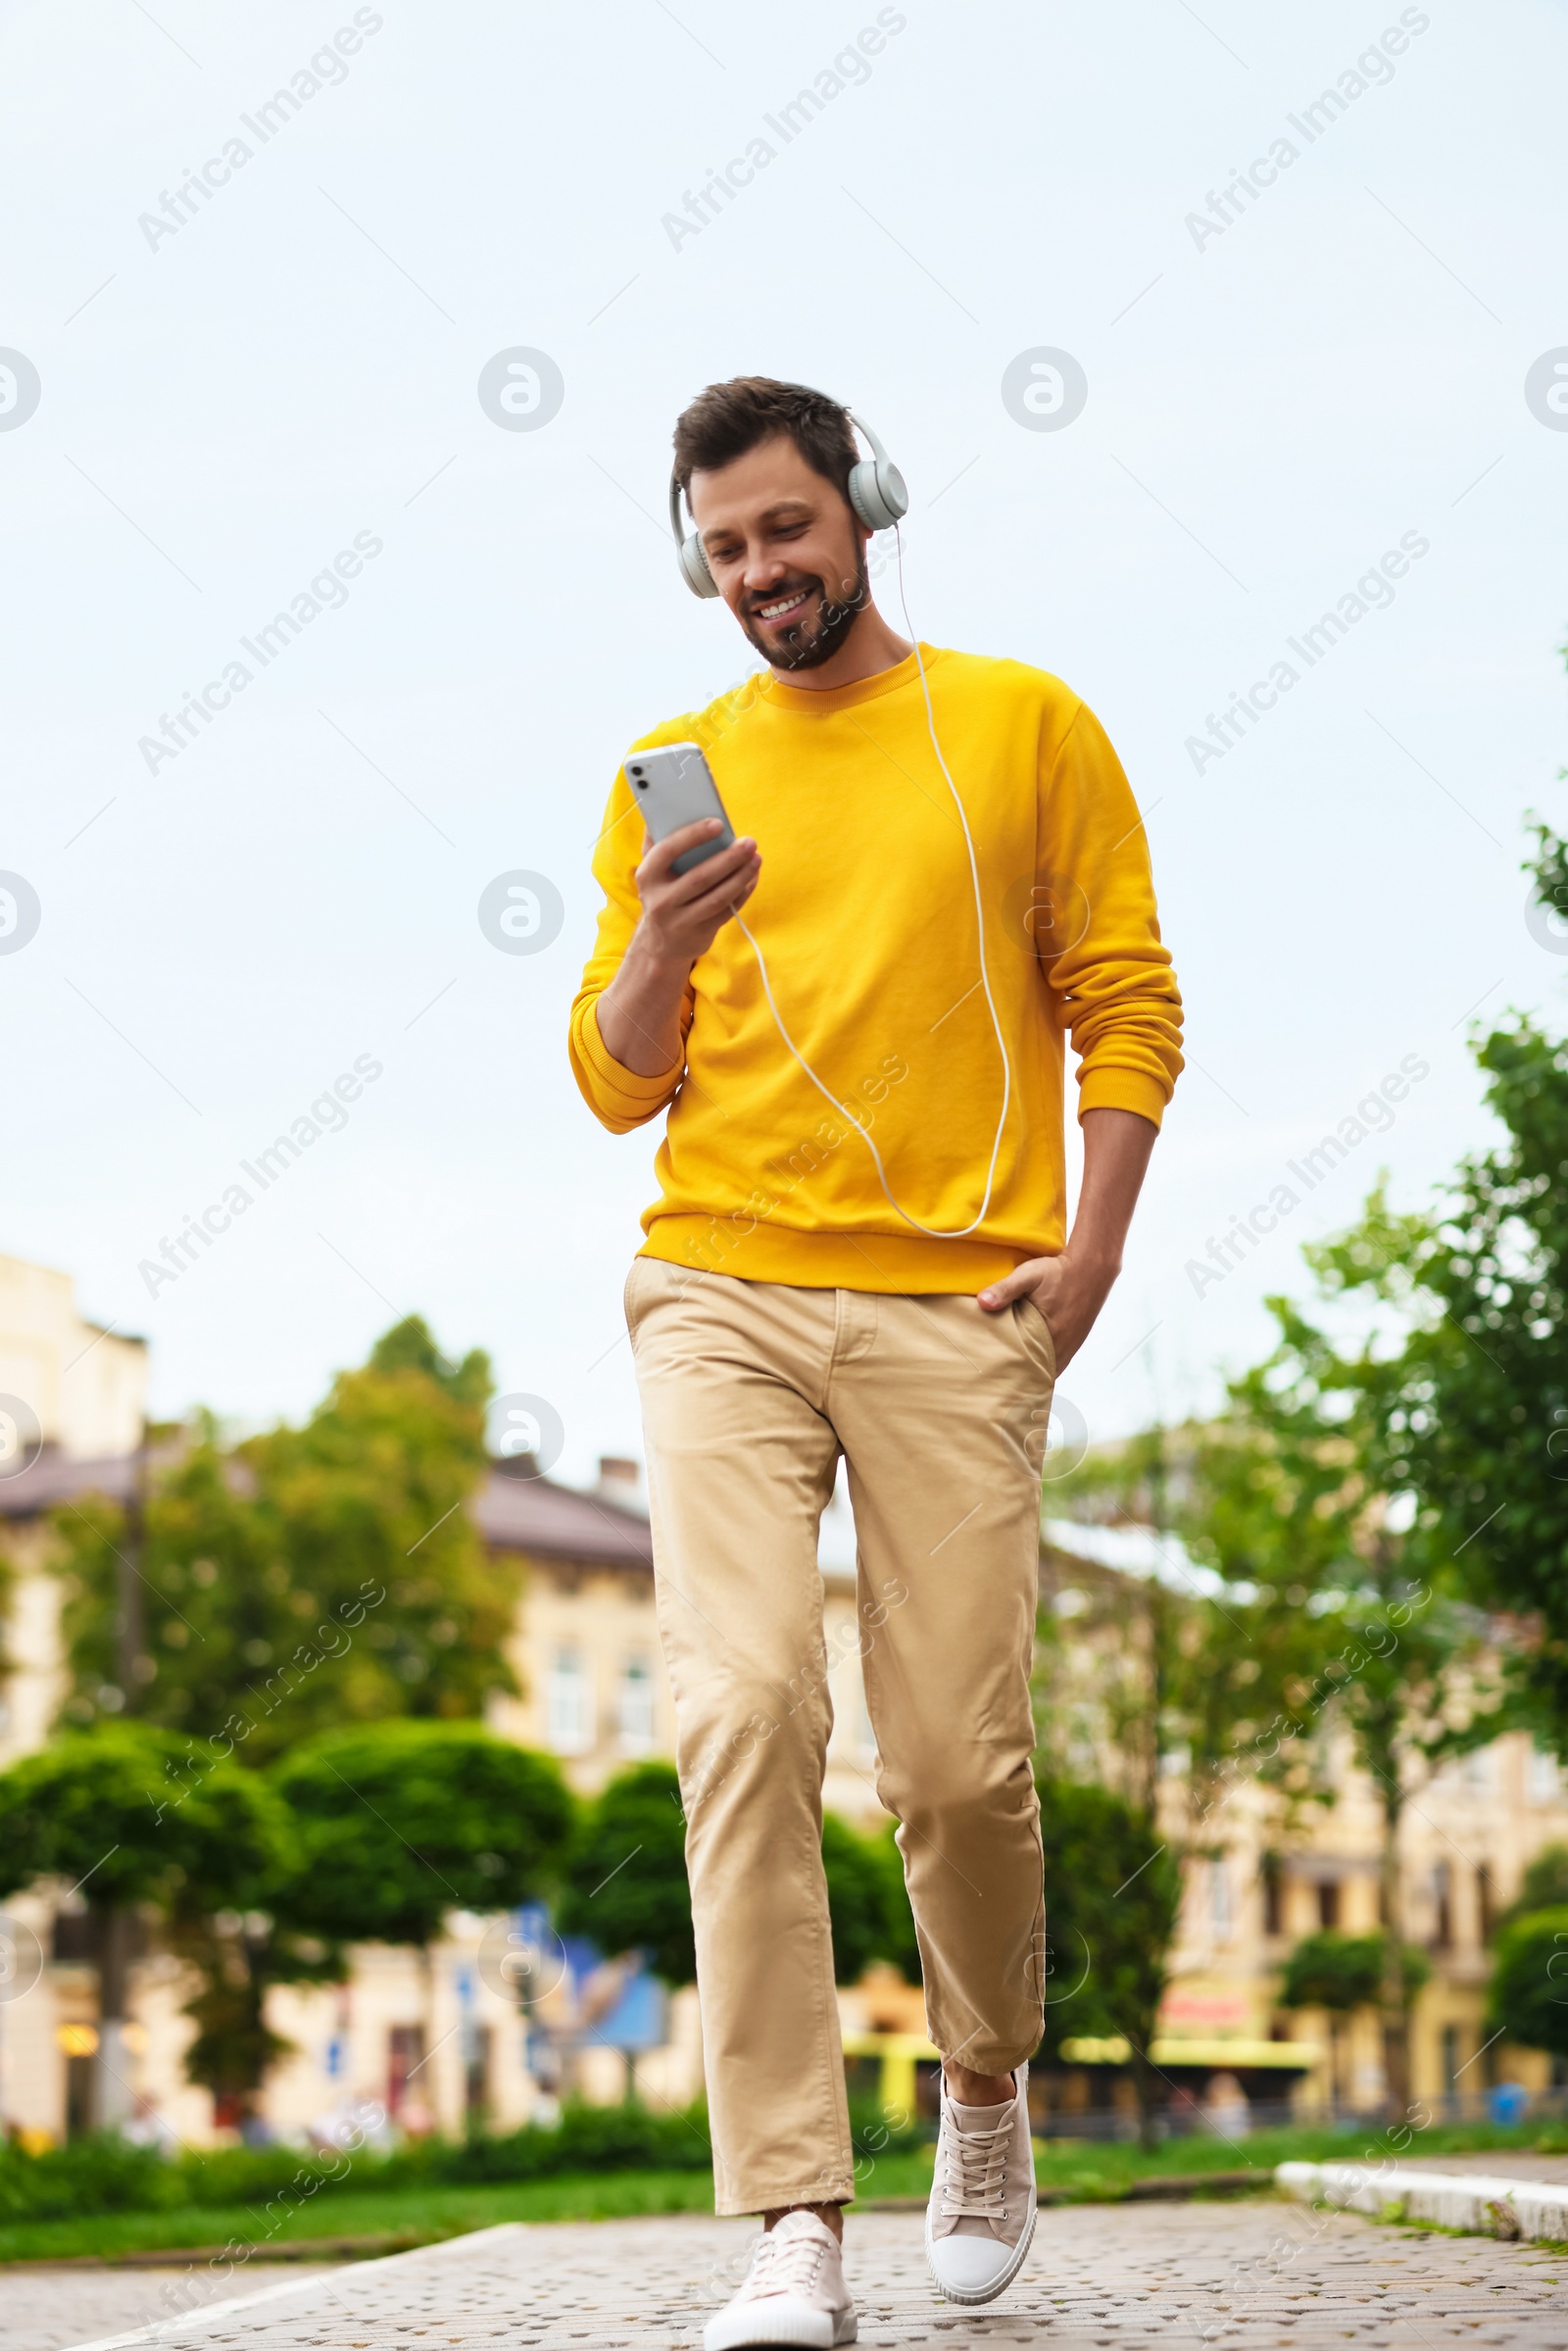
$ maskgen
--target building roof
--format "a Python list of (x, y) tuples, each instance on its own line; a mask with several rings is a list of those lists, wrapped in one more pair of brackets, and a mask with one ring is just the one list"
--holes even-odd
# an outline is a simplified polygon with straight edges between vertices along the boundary
[[(600, 1565), (652, 1567), (652, 1543), (647, 1512), (597, 1493), (584, 1493), (504, 1464), (494, 1467), (475, 1498), (474, 1518), (487, 1543), (499, 1548), (523, 1551), (541, 1558)], [(95, 1493), (122, 1502), (131, 1493), (137, 1457), (131, 1454), (95, 1459), (73, 1458), (50, 1446), (27, 1468), (0, 1482), (0, 1521), (36, 1518), (61, 1502)]]
[(132, 1453), (89, 1460), (71, 1457), (49, 1445), (28, 1467), (0, 1480), (0, 1519), (24, 1519), (40, 1515), (58, 1503), (94, 1492), (122, 1501), (130, 1494), (137, 1456)]
[(653, 1559), (651, 1530), (646, 1513), (597, 1493), (587, 1493), (555, 1484), (545, 1477), (520, 1475), (514, 1469), (494, 1468), (475, 1499), (475, 1518), (487, 1542), (499, 1548), (519, 1550), (541, 1558), (588, 1564), (651, 1567)]

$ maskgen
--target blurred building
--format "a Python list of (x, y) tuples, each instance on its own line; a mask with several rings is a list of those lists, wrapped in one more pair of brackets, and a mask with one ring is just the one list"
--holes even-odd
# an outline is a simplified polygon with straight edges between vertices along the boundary
[[(141, 1444), (148, 1370), (146, 1341), (92, 1322), (79, 1314), (72, 1276), (0, 1255), (0, 1514), (11, 1492), (27, 1481), (34, 1495), (93, 1482), (92, 1467), (102, 1464), (102, 1478), (125, 1484), (127, 1461)], [(64, 1691), (58, 1669), (59, 1586), (47, 1574), (24, 1573), (13, 1592), (4, 1639), (9, 1674), (0, 1701), (0, 1768), (43, 1741)], [(30, 1530), (11, 1551), (21, 1565), (37, 1567), (41, 1559), (41, 1528), (35, 1508), (22, 1513), (22, 1524)]]
[[(1189, 1863), (1155, 2061), (1183, 2084), (1204, 2067), (1237, 2075), (1254, 2105), (1291, 2097), (1297, 2113), (1377, 2105), (1384, 2085), (1380, 2020), (1370, 2007), (1344, 2018), (1278, 2007), (1282, 1969), (1295, 1944), (1326, 1928), (1363, 1936), (1379, 1932), (1383, 1810), (1371, 1779), (1355, 1766), (1350, 1739), (1327, 1721), (1319, 1733), (1313, 1762), (1333, 1800), (1284, 1818), (1268, 1790), (1245, 1775), (1214, 1805), (1195, 1837), (1179, 1759), (1166, 1756), (1158, 1810), (1172, 1842), (1204, 1846)], [(1490, 2040), (1484, 2022), (1491, 1942), (1498, 1915), (1515, 1899), (1525, 1868), (1546, 1846), (1568, 1844), (1568, 1792), (1555, 1760), (1513, 1732), (1406, 1788), (1399, 1842), (1405, 1937), (1424, 1951), (1433, 1974), (1415, 2002), (1411, 2022), (1411, 2093), (1434, 2107), (1472, 2101), (1499, 2081), (1545, 2087), (1551, 2069), (1545, 2056)], [(1104, 1697), (1114, 1667), (1137, 1643), (1150, 1587), (1170, 1563), (1141, 1529), (1112, 1533), (1054, 1522), (1042, 1554), (1042, 1706), (1054, 1711), (1056, 1739), (1077, 1777), (1117, 1779)], [(1088, 2050), (1075, 2097), (1104, 2096), (1108, 2084)], [(1291, 2063), (1301, 2044), (1316, 2053), (1309, 2067)]]
[[(139, 1444), (147, 1384), (147, 1342), (82, 1318), (76, 1306), (72, 1276), (0, 1255), (0, 1400), (24, 1406), (23, 1425), (34, 1419), (41, 1447), (77, 1461), (125, 1454)], [(0, 1475), (14, 1462), (15, 1434), (0, 1446)]]
[[(621, 2096), (631, 2061), (643, 2095), (683, 2106), (702, 2086), (695, 1996), (678, 1993), (662, 2012), (662, 2040), (649, 2045), (646, 2001), (604, 1970), (596, 1978), (536, 1928), (458, 1916), (425, 1976), (410, 1951), (362, 1947), (344, 1987), (275, 1989), (269, 2010), (275, 2028), (297, 2046), (270, 2076), (266, 2113), (276, 2128), (305, 2130), (346, 2099), (377, 2100), (399, 2118), (459, 2130), (477, 2111), (502, 2128), (518, 2124), (564, 2085), (604, 2099)], [(559, 1756), (570, 1785), (586, 1795), (633, 1761), (672, 1753), (674, 1718), (655, 1622), (651, 1537), (640, 1464), (611, 1457), (586, 1493), (540, 1477), (528, 1458), (497, 1461), (473, 1507), (491, 1552), (521, 1563), (520, 1595), (509, 1651), (521, 1694), (492, 1704), (497, 1732)], [(58, 1581), (49, 1568), (49, 1512), (92, 1492), (125, 1501), (141, 1474), (146, 1347), (79, 1317), (68, 1277), (0, 1258), (0, 1539), (12, 1569), (4, 1629), (6, 1670), (0, 1701), (0, 1768), (44, 1742), (66, 1693)], [(97, 1990), (83, 1896), (14, 1898), (0, 1927), (12, 1958), (0, 1975), (0, 2122), (56, 2139), (85, 2124), (97, 2045)], [(824, 1517), (825, 1671), (836, 1709), (826, 1802), (849, 1817), (875, 1814), (872, 1744), (859, 1675), (853, 1525), (842, 1487)], [(152, 1949), (136, 1964), (130, 2037), (137, 2088), (191, 2141), (213, 2135), (213, 2100), (184, 2082), (179, 2057), (192, 2030), (179, 2011), (190, 1989), (175, 1962)], [(518, 2010), (522, 1987), (534, 1994), (532, 2019)], [(571, 2082), (559, 2080), (564, 2047)]]
[[(653, 2009), (643, 1987), (558, 1945), (543, 1920), (455, 1918), (426, 1974), (409, 1951), (364, 1947), (345, 1986), (276, 1990), (269, 2014), (296, 2048), (272, 2073), (266, 2109), (275, 2127), (304, 2131), (346, 2100), (376, 2100), (404, 2121), (458, 2131), (471, 2115), (514, 2126), (573, 2084), (592, 2097), (619, 2097), (631, 2064), (649, 2100), (684, 2104), (702, 2085), (695, 1995)], [(1185, 1899), (1154, 2058), (1189, 2108), (1229, 2076), (1258, 2108), (1376, 2102), (1383, 2084), (1377, 2020), (1370, 2010), (1343, 2022), (1279, 2010), (1280, 1968), (1295, 1942), (1323, 1926), (1369, 1934), (1378, 1926), (1379, 1807), (1341, 1740), (1320, 1754), (1337, 1800), (1283, 1828), (1265, 1793), (1243, 1780), (1205, 1827), (1203, 1855), (1187, 1863)], [(492, 1704), (496, 1731), (558, 1756), (571, 1785), (586, 1795), (632, 1762), (672, 1753), (673, 1713), (657, 1632), (648, 1510), (639, 1463), (607, 1457), (586, 1492), (542, 1477), (527, 1457), (496, 1461), (473, 1505), (490, 1550), (523, 1568), (510, 1652), (521, 1694)], [(0, 1258), (0, 1409), (24, 1441), (0, 1457), (0, 1533), (11, 1561), (0, 1766), (43, 1742), (64, 1694), (56, 1581), (47, 1568), (49, 1509), (94, 1490), (125, 1498), (139, 1473), (146, 1347), (80, 1318), (68, 1278)], [(1514, 1734), (1411, 1790), (1402, 1842), (1408, 1935), (1428, 1950), (1434, 1973), (1414, 2011), (1414, 2090), (1427, 2101), (1461, 2097), (1498, 2078), (1543, 2083), (1545, 2059), (1483, 2043), (1488, 1938), (1530, 1860), (1547, 1844), (1568, 1842), (1568, 1800), (1554, 1764)], [(1053, 1524), (1042, 1550), (1040, 1690), (1055, 1748), (1075, 1777), (1117, 1779), (1104, 1695), (1131, 1655), (1154, 1564), (1133, 1542)], [(8, 1905), (9, 1972), (0, 1986), (0, 2113), (8, 2124), (57, 2137), (82, 2119), (96, 2037), (96, 1977), (88, 1961), (82, 1899), (31, 1894)], [(861, 1674), (854, 1525), (842, 1477), (820, 1528), (825, 1677), (834, 1705), (825, 1804), (862, 1829), (882, 1823)], [(186, 1985), (176, 1963), (149, 1949), (134, 1973), (136, 2086), (192, 2141), (213, 2135), (213, 2101), (182, 2082)], [(854, 2047), (908, 2082), (928, 2052), (919, 1991), (881, 1975), (841, 1997)], [(1124, 2051), (1085, 2042), (1049, 2085), (1053, 2108), (1114, 2115), (1132, 2096)], [(1186, 1841), (1185, 1788), (1171, 1770), (1159, 1796), (1173, 1841)]]

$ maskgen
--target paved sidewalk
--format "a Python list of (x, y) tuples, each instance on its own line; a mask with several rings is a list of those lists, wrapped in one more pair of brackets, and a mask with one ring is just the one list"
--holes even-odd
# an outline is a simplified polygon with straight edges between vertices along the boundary
[[(848, 2222), (849, 2268), (860, 2305), (860, 2343), (869, 2351), (954, 2351), (965, 2341), (1033, 2346), (1039, 2351), (1251, 2351), (1354, 2344), (1362, 2351), (1445, 2351), (1453, 2344), (1510, 2351), (1568, 2351), (1568, 2259), (1534, 2247), (1392, 2229), (1351, 2217), (1262, 2199), (1237, 2204), (1055, 2208), (1042, 2213), (1033, 2250), (1017, 2286), (987, 2311), (967, 2313), (934, 2303), (925, 2270), (919, 2215), (866, 2215)], [(692, 2351), (705, 2317), (744, 2269), (753, 2224), (684, 2218), (554, 2227), (504, 2227), (388, 2261), (342, 2267), (323, 2278), (278, 2280), (256, 2307), (185, 2320), (154, 2338), (166, 2351)], [(45, 2338), (7, 2334), (8, 2351), (36, 2351)], [(126, 2319), (147, 2280), (127, 2281)]]
[(194, 2278), (186, 2270), (144, 2267), (92, 2269), (0, 2268), (0, 2351), (68, 2351), (68, 2347), (137, 2327), (205, 2303), (256, 2291), (282, 2280), (328, 2276), (337, 2265), (264, 2265), (225, 2280), (198, 2272)]

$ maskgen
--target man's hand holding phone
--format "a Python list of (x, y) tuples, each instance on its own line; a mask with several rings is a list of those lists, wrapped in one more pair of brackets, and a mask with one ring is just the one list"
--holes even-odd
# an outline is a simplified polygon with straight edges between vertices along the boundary
[(718, 817), (706, 817), (676, 828), (657, 841), (645, 835), (644, 856), (634, 874), (643, 912), (617, 974), (597, 1002), (596, 1018), (606, 1051), (624, 1067), (641, 1076), (662, 1076), (681, 1057), (680, 1009), (692, 964), (710, 947), (720, 928), (753, 894), (761, 868), (756, 840), (741, 837), (680, 874), (672, 871), (675, 860), (727, 829)]
[(711, 816), (683, 825), (657, 841), (645, 834), (644, 856), (634, 874), (643, 912), (631, 949), (642, 943), (645, 952), (662, 960), (679, 963), (682, 987), (692, 964), (711, 944), (723, 922), (753, 894), (761, 868), (756, 840), (742, 837), (680, 874), (673, 870), (674, 861), (725, 830), (722, 820)]

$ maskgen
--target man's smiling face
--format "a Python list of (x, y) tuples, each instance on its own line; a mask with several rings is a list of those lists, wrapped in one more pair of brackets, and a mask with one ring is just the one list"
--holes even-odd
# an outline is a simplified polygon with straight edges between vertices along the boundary
[(837, 487), (809, 466), (787, 433), (770, 437), (722, 467), (692, 471), (688, 499), (713, 580), (752, 644), (773, 667), (786, 672), (817, 667), (842, 647), (868, 596), (863, 555), (868, 534)]

